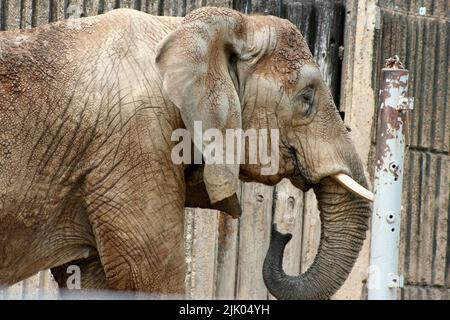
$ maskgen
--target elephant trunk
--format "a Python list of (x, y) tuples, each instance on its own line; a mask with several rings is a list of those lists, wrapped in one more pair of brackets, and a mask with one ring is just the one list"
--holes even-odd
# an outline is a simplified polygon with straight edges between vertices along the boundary
[[(273, 228), (270, 246), (265, 259), (263, 269), (263, 278), (270, 293), (278, 299), (327, 299), (340, 288), (348, 276), (357, 258), (364, 241), (371, 209), (370, 202), (338, 185), (334, 180), (328, 177), (322, 180), (314, 189), (318, 201), (321, 221), (321, 236), (318, 251), (314, 261), (306, 272), (298, 276), (286, 275), (282, 267), (284, 248), (291, 238), (290, 234), (283, 235)], [(364, 178), (360, 177), (360, 181), (365, 185)]]

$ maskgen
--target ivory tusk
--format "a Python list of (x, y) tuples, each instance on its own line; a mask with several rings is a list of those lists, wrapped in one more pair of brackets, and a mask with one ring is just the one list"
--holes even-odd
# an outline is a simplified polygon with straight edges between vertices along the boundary
[(338, 174), (330, 176), (334, 179), (342, 186), (346, 189), (355, 193), (368, 200), (372, 202), (374, 201), (374, 194), (359, 184), (350, 177), (347, 175), (340, 173)]

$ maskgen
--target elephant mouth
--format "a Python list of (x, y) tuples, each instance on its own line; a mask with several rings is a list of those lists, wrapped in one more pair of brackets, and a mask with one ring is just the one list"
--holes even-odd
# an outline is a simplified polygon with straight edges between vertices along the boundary
[(302, 166), (297, 156), (297, 152), (295, 148), (291, 147), (289, 151), (294, 163), (294, 173), (291, 180), (294, 186), (305, 192), (316, 187), (322, 180), (329, 177), (337, 183), (342, 187), (348, 191), (356, 194), (363, 198), (372, 202), (374, 201), (374, 194), (369, 190), (364, 187), (357, 182), (344, 170), (340, 170), (338, 169), (333, 172), (319, 176), (316, 181), (312, 181), (306, 177), (303, 173), (306, 170), (302, 170)]

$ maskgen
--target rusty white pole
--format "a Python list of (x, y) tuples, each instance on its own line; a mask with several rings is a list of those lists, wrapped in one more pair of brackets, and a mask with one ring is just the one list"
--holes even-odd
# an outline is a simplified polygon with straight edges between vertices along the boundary
[(398, 288), (403, 286), (403, 277), (398, 274), (398, 264), (401, 212), (401, 207), (403, 176), (403, 168), (405, 144), (405, 131), (406, 110), (412, 108), (412, 100), (406, 98), (409, 72), (403, 68), (397, 56), (386, 60), (386, 67), (382, 69), (379, 99), (379, 124), (377, 136), (376, 157), (376, 165), (374, 179), (374, 201), (373, 214), (371, 222), (371, 244), (368, 286), (368, 300), (396, 300)]

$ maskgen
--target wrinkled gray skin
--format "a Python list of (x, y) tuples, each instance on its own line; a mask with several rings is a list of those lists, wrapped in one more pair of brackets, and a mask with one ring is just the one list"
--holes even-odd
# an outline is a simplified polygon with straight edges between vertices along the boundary
[[(1, 33), (0, 43), (0, 284), (9, 285), (50, 267), (61, 286), (65, 285), (67, 264), (76, 264), (81, 267), (82, 287), (154, 292), (167, 294), (184, 292), (184, 270), (183, 230), (185, 205), (220, 208), (236, 217), (240, 214), (236, 196), (238, 179), (273, 185), (286, 178), (303, 191), (314, 187), (321, 211), (322, 231), (319, 251), (311, 268), (300, 277), (287, 277), (282, 270), (282, 254), (286, 239), (280, 234), (274, 233), (264, 268), (264, 278), (270, 292), (278, 298), (327, 298), (340, 287), (348, 275), (361, 249), (370, 212), (369, 203), (335, 184), (328, 176), (341, 172), (366, 186), (362, 165), (304, 40), (295, 27), (288, 21), (269, 16), (246, 16), (228, 9), (202, 8), (191, 13), (184, 19), (152, 16), (132, 10), (117, 10), (101, 16), (55, 23), (32, 30)], [(170, 141), (173, 130), (186, 127), (192, 132), (193, 120), (202, 120), (204, 128), (280, 129), (280, 162), (278, 174), (261, 176), (261, 165), (209, 165), (194, 167), (172, 164), (170, 153), (176, 142)]]

